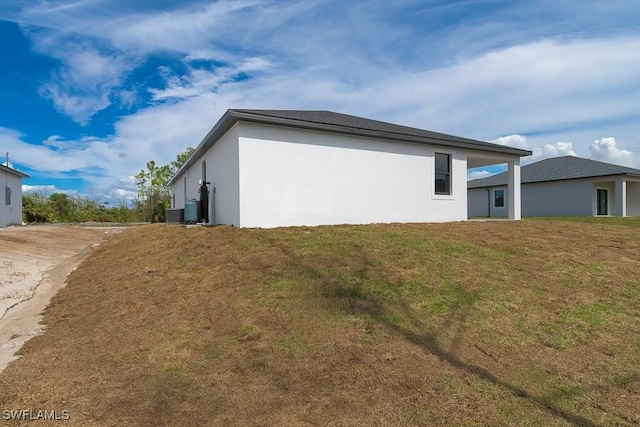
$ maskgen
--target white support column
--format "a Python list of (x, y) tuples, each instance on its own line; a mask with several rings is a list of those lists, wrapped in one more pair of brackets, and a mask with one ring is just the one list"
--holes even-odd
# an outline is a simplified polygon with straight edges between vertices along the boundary
[(627, 181), (623, 179), (617, 179), (615, 182), (615, 190), (614, 211), (614, 215), (623, 217), (627, 216), (626, 207), (627, 207), (626, 196), (627, 193), (626, 188)]
[(508, 218), (514, 220), (521, 220), (521, 185), (520, 162), (520, 158), (508, 162), (508, 195), (507, 199), (508, 203)]

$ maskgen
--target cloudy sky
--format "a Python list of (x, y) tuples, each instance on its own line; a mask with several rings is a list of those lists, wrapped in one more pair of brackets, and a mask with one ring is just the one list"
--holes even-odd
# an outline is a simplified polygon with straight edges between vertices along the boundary
[[(150, 159), (165, 165), (188, 146), (196, 146), (227, 108), (325, 109), (533, 150), (532, 160), (569, 154), (640, 168), (640, 2), (629, 0), (588, 1), (580, 0), (458, 0), (180, 0), (3, 0), (0, 14), (0, 153), (10, 152), (10, 165), (30, 175), (24, 189), (74, 192), (101, 200), (116, 200), (135, 196), (134, 176)], [(480, 170), (473, 177), (487, 174)]]

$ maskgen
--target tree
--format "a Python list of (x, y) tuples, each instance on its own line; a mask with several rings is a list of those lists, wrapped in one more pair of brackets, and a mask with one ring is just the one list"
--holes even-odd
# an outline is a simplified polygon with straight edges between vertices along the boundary
[(61, 222), (67, 222), (71, 221), (73, 207), (72, 205), (72, 201), (68, 195), (63, 193), (54, 193), (49, 196), (48, 202), (54, 214), (54, 220)]
[(48, 202), (48, 198), (42, 193), (33, 193), (31, 194), (23, 194), (22, 199), (23, 220), (28, 223), (39, 222), (37, 223), (46, 222), (51, 222), (54, 218), (54, 213), (51, 206)]
[(158, 167), (153, 159), (146, 163), (146, 170), (142, 169), (136, 176), (138, 188), (138, 196), (143, 206), (148, 207), (144, 218), (152, 222), (160, 221), (164, 221), (165, 217), (165, 211), (171, 204), (168, 182), (175, 173), (189, 158), (195, 149), (188, 147), (185, 151), (177, 155), (176, 159), (168, 165)]
[(175, 161), (170, 162), (172, 176), (178, 171), (191, 156), (195, 150), (193, 147), (187, 147), (184, 152), (178, 154)]

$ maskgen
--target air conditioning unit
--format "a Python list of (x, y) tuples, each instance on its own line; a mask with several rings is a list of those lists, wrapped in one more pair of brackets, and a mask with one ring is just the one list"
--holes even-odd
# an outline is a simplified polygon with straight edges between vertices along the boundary
[(165, 215), (166, 219), (166, 222), (170, 224), (178, 224), (183, 223), (185, 222), (184, 215), (185, 210), (183, 209), (166, 209)]

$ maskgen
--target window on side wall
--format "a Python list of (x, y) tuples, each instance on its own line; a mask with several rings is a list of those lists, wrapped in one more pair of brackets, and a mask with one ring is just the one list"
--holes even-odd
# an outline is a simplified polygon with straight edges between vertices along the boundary
[(435, 195), (451, 195), (451, 155), (443, 153), (435, 153)]
[(494, 190), (494, 207), (497, 208), (504, 208), (505, 206), (505, 190), (503, 189), (496, 189), (498, 190)]

